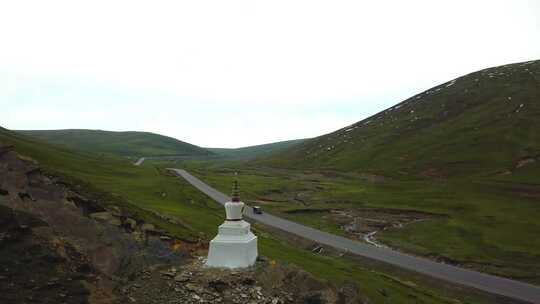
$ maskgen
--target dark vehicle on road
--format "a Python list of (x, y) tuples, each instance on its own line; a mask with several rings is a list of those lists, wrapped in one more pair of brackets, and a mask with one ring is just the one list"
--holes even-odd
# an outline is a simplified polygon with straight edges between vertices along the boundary
[(263, 213), (262, 208), (258, 206), (254, 206), (253, 208), (253, 212), (256, 214), (261, 214)]

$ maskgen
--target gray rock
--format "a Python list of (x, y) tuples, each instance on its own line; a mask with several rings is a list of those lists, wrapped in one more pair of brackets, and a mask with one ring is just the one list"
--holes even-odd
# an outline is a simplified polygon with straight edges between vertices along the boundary
[(113, 218), (107, 222), (110, 223), (108, 224), (119, 227), (122, 225), (121, 221), (117, 218)]
[(142, 225), (141, 228), (142, 231), (146, 231), (155, 230), (155, 226), (154, 225), (149, 223), (146, 223)]
[(88, 216), (91, 216), (89, 217), (95, 220), (105, 221), (109, 221), (113, 219), (113, 215), (109, 212), (95, 212), (97, 213), (92, 213)]
[(160, 274), (164, 276), (169, 277), (171, 278), (175, 276), (175, 273), (170, 271), (160, 271)]
[(188, 276), (184, 273), (177, 275), (173, 278), (177, 282), (186, 282), (190, 280), (190, 277)]
[(135, 220), (131, 218), (127, 218), (124, 223), (131, 229), (133, 230), (135, 229), (137, 224)]

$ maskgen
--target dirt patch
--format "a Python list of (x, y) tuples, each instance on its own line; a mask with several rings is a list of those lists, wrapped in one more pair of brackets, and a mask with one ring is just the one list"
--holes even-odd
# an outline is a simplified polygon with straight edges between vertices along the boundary
[(339, 210), (332, 210), (329, 215), (331, 219), (341, 224), (343, 228), (346, 232), (354, 234), (359, 233), (365, 234), (370, 232), (383, 230), (390, 227), (399, 228), (409, 223), (421, 220), (424, 220), (441, 216), (439, 215), (411, 210), (388, 209), (372, 208), (361, 208), (363, 209)]
[(514, 164), (512, 168), (506, 169), (501, 170), (495, 173), (497, 175), (502, 176), (514, 174), (512, 173), (517, 170), (525, 167), (529, 167), (539, 162), (540, 162), (540, 155), (535, 155), (537, 156), (526, 156), (521, 158), (514, 162)]
[(438, 168), (429, 168), (425, 170), (424, 170), (421, 172), (420, 173), (421, 176), (429, 178), (446, 178), (447, 176), (447, 174), (442, 170)]
[(531, 165), (537, 162), (540, 158), (540, 156), (529, 156), (531, 157), (526, 157), (522, 158), (516, 162), (515, 167), (515, 169), (518, 169), (526, 166)]
[(437, 214), (422, 212), (414, 210), (386, 209), (381, 208), (360, 208), (356, 209), (296, 209), (289, 212), (292, 213), (321, 213), (322, 218), (328, 220), (341, 228), (349, 238), (357, 240), (361, 239), (369, 243), (376, 244), (375, 239), (375, 234), (381, 231), (392, 228), (401, 228), (406, 225), (415, 222), (435, 218), (440, 218), (445, 216)]

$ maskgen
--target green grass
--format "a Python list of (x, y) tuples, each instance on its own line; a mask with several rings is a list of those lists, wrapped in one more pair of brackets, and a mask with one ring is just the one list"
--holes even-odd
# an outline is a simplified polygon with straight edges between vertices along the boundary
[(404, 279), (375, 270), (369, 267), (364, 267), (360, 264), (346, 259), (327, 256), (316, 255), (293, 247), (288, 243), (275, 238), (268, 234), (257, 231), (259, 239), (259, 250), (267, 256), (299, 266), (320, 278), (339, 284), (348, 281), (358, 282), (361, 293), (373, 303), (490, 303), (483, 299), (463, 291), (457, 297), (455, 293), (425, 287), (415, 279)]
[(102, 153), (120, 156), (137, 157), (148, 156), (208, 156), (213, 154), (209, 151), (191, 144), (180, 141), (174, 138), (147, 132), (117, 132), (97, 130), (86, 130), (70, 129), (68, 130), (38, 130), (18, 131), (19, 133), (41, 139), (54, 144), (61, 145), (74, 149), (87, 152)]
[[(200, 238), (208, 240), (214, 236), (224, 216), (222, 207), (218, 205), (179, 178), (170, 176), (158, 168), (151, 166), (136, 167), (121, 159), (71, 151), (65, 148), (50, 145), (0, 128), (0, 142), (4, 144), (12, 144), (17, 152), (38, 161), (45, 172), (60, 177), (77, 189), (96, 199), (104, 205), (116, 205), (140, 218), (153, 223), (175, 236), (188, 240)], [(411, 303), (414, 299), (419, 303), (455, 303), (450, 299), (458, 299), (465, 303), (488, 303), (486, 299), (465, 293), (460, 294), (431, 286), (427, 287), (418, 282), (414, 284), (405, 283), (411, 279), (380, 272), (342, 258), (315, 255), (296, 246), (256, 225), (255, 229), (259, 237), (260, 254), (285, 263), (294, 263), (320, 278), (337, 283), (347, 280), (351, 280), (358, 283), (363, 294), (367, 296), (372, 303)], [(150, 211), (157, 212), (180, 219), (183, 225), (173, 225), (155, 216)], [(380, 291), (385, 290), (386, 298)]]
[[(181, 180), (168, 177), (153, 167), (135, 167), (129, 161), (119, 158), (71, 150), (67, 148), (48, 144), (44, 142), (0, 128), (0, 142), (13, 145), (18, 153), (28, 156), (37, 161), (44, 170), (50, 174), (60, 177), (78, 190), (95, 197), (105, 204), (118, 205), (150, 221), (159, 220), (143, 209), (159, 210), (162, 206), (177, 204), (178, 214), (185, 217), (186, 227), (174, 227), (166, 222), (161, 222), (160, 225), (173, 232), (176, 236), (189, 240), (197, 239), (199, 231), (210, 231), (209, 219), (213, 216), (217, 219), (217, 215), (213, 215), (206, 210), (207, 198)], [(192, 215), (200, 217), (203, 221), (196, 221)]]
[[(467, 267), (482, 271), (540, 284), (540, 241), (537, 237), (540, 233), (540, 199), (523, 196), (512, 191), (512, 184), (501, 187), (499, 183), (489, 179), (464, 180), (460, 179), (439, 181), (425, 180), (388, 180), (376, 183), (363, 179), (361, 175), (340, 173), (332, 174), (328, 172), (322, 174), (292, 170), (246, 167), (199, 167), (200, 164), (186, 163), (185, 167), (211, 185), (225, 192), (229, 190), (229, 184), (233, 171), (238, 171), (243, 198), (247, 201), (261, 206), (268, 211), (325, 231), (343, 235), (344, 231), (335, 222), (323, 217), (324, 212), (289, 212), (293, 210), (315, 210), (369, 208), (412, 210), (438, 215), (428, 220), (409, 224), (401, 229), (390, 229), (377, 234), (378, 239), (391, 246), (416, 254), (454, 260)], [(298, 192), (302, 194), (303, 203), (296, 200)], [(538, 184), (535, 189), (540, 189)]]
[(296, 140), (292, 140), (260, 145), (238, 148), (205, 148), (208, 150), (215, 153), (222, 158), (226, 159), (243, 160), (249, 160), (262, 157), (268, 156), (295, 146), (304, 141), (306, 139), (300, 139)]
[(349, 172), (366, 172), (402, 178), (406, 177), (414, 179), (420, 176), (452, 177), (477, 175), (492, 176), (508, 169), (516, 174), (525, 169), (515, 169), (517, 162), (524, 157), (539, 158), (535, 165), (531, 165), (531, 178), (540, 174), (540, 92), (540, 60), (525, 64), (513, 64), (492, 68), (469, 74), (416, 95), (387, 110), (338, 131), (312, 139), (307, 140), (296, 146), (258, 161), (259, 165), (287, 168), (312, 169), (320, 170), (327, 169)]
[[(270, 211), (327, 231), (344, 234), (336, 223), (323, 218), (323, 212), (301, 212), (290, 214), (292, 210), (311, 209), (322, 210), (326, 209), (385, 208), (420, 211), (441, 215), (430, 220), (407, 225), (404, 229), (390, 229), (376, 235), (387, 244), (415, 254), (450, 259), (472, 268), (540, 284), (540, 180), (540, 60), (491, 68), (469, 74), (425, 91), (369, 118), (332, 133), (304, 141), (288, 149), (245, 164), (187, 163), (188, 168), (219, 189), (227, 190), (228, 168), (242, 168), (241, 182), (247, 199), (256, 201)], [(371, 176), (385, 182), (370, 182)], [(530, 160), (524, 167), (520, 165), (524, 159)]]

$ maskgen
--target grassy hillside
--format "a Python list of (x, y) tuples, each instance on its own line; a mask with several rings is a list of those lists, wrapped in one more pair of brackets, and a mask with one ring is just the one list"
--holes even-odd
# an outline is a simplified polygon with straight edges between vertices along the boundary
[[(237, 171), (247, 199), (269, 211), (324, 230), (357, 238), (371, 231), (377, 231), (376, 239), (391, 247), (411, 253), (540, 285), (540, 221), (540, 60), (496, 67), (469, 74), (423, 92), (369, 118), (335, 132), (305, 141), (286, 150), (247, 164), (225, 163), (220, 167), (191, 162), (189, 169), (214, 186), (224, 190), (228, 188), (224, 180)], [(346, 232), (353, 224), (359, 227), (360, 235)]]
[[(86, 192), (107, 204), (120, 205), (131, 209), (142, 217), (151, 220), (158, 220), (142, 209), (158, 210), (163, 203), (180, 202), (177, 208), (203, 218), (211, 217), (212, 213), (207, 213), (207, 201), (205, 197), (180, 180), (171, 179), (152, 167), (137, 167), (123, 158), (73, 150), (63, 146), (52, 145), (47, 142), (4, 129), (0, 127), (0, 143), (12, 145), (17, 153), (39, 162), (41, 168), (51, 175), (57, 176), (80, 191)], [(186, 226), (172, 227), (166, 223), (160, 223), (166, 228), (181, 238), (190, 239), (198, 238), (199, 232), (211, 229), (210, 225), (205, 228), (206, 221), (198, 222), (186, 220)], [(192, 200), (199, 202), (186, 208), (187, 202)], [(159, 197), (164, 193), (168, 195), (164, 198)]]
[[(43, 170), (50, 174), (61, 177), (63, 181), (82, 192), (93, 193), (93, 198), (105, 204), (116, 205), (137, 214), (136, 218), (142, 218), (180, 238), (193, 239), (201, 238), (208, 241), (215, 235), (218, 226), (223, 220), (223, 208), (210, 200), (181, 179), (170, 176), (163, 171), (150, 166), (137, 167), (122, 159), (89, 153), (71, 151), (67, 148), (48, 144), (42, 141), (0, 128), (0, 144), (14, 145), (15, 151), (27, 158), (31, 158), (39, 162)], [(486, 298), (463, 290), (449, 290), (431, 282), (425, 283), (423, 279), (398, 272), (389, 274), (351, 261), (333, 256), (316, 255), (276, 236), (256, 224), (254, 228), (258, 236), (260, 254), (287, 263), (294, 263), (321, 278), (335, 282), (352, 281), (358, 284), (361, 292), (369, 298), (371, 303), (409, 303), (411, 298), (418, 303), (458, 303), (491, 303)], [(157, 212), (180, 219), (182, 225), (173, 225), (148, 211)], [(230, 184), (230, 178), (226, 183)]]
[(387, 175), (405, 175), (446, 176), (479, 174), (484, 175), (507, 174), (516, 170), (523, 171), (524, 164), (535, 168), (525, 174), (532, 177), (539, 174), (540, 137), (540, 61), (531, 61), (486, 69), (463, 76), (425, 91), (373, 116), (335, 132), (309, 140), (284, 152), (273, 155), (262, 163), (276, 166), (306, 168), (321, 168), (379, 173)]
[(279, 152), (295, 146), (306, 140), (304, 139), (299, 139), (297, 140), (292, 140), (272, 143), (260, 145), (244, 147), (240, 148), (205, 148), (208, 150), (224, 158), (230, 159), (241, 160), (248, 160), (268, 156), (277, 152)]
[(362, 239), (362, 235), (347, 233), (345, 228), (357, 218), (362, 232), (377, 231), (376, 239), (386, 245), (399, 250), (433, 259), (540, 285), (540, 220), (540, 182), (525, 184), (488, 179), (472, 179), (458, 178), (446, 180), (398, 180), (357, 173), (347, 173), (331, 171), (295, 170), (240, 166), (207, 167), (194, 162), (188, 165), (189, 170), (211, 185), (223, 191), (230, 191), (229, 179), (237, 171), (244, 200), (250, 204), (262, 206), (267, 212), (288, 218), (322, 230), (356, 239)]
[(180, 141), (174, 138), (152, 133), (144, 132), (117, 132), (97, 130), (67, 129), (69, 130), (32, 130), (16, 131), (22, 134), (38, 138), (57, 145), (63, 145), (70, 148), (90, 152), (112, 154), (112, 155), (137, 157), (144, 156), (205, 156), (211, 154), (209, 151), (191, 144)]

